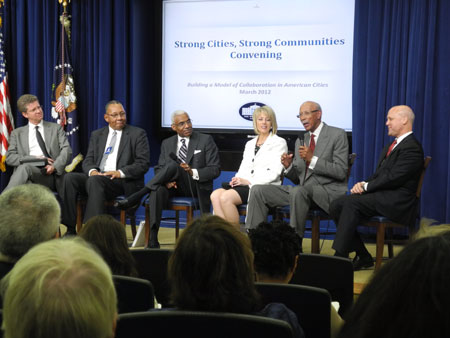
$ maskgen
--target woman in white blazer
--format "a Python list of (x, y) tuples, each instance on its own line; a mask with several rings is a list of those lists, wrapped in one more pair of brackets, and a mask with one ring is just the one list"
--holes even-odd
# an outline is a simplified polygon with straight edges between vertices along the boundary
[(250, 190), (253, 185), (260, 184), (281, 184), (280, 175), (283, 169), (281, 162), (281, 155), (287, 152), (287, 144), (284, 139), (276, 135), (277, 129), (276, 117), (274, 111), (268, 106), (264, 106), (254, 110), (253, 115), (253, 124), (254, 130), (257, 136), (246, 143), (242, 161), (239, 170), (229, 183), (222, 183), (223, 188), (217, 189), (211, 194), (211, 198), (214, 214), (221, 217), (238, 226), (239, 226), (239, 215), (237, 206), (247, 202)]

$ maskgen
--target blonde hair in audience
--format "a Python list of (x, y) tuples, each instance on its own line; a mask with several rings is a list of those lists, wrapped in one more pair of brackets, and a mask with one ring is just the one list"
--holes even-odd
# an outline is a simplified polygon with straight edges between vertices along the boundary
[(73, 239), (63, 240), (59, 239), (43, 243), (34, 247), (18, 261), (13, 269), (2, 281), (2, 288), (4, 296), (3, 327), (5, 338), (47, 337), (58, 338), (73, 338), (77, 337), (104, 338), (113, 337), (117, 310), (116, 293), (109, 268), (99, 255), (82, 239)]

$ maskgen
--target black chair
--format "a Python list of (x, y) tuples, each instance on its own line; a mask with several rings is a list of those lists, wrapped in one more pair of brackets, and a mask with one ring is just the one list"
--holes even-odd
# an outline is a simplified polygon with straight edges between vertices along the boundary
[(340, 303), (339, 314), (344, 317), (346, 312), (350, 309), (353, 303), (354, 272), (352, 262), (348, 259), (331, 256), (315, 254), (300, 254), (298, 266), (289, 284), (295, 284), (306, 285), (324, 289), (330, 293), (332, 300)]
[(301, 285), (278, 284), (270, 283), (256, 283), (256, 288), (261, 295), (264, 304), (273, 303), (282, 303), (296, 314), (300, 325), (303, 329), (307, 338), (330, 338), (330, 316), (331, 298), (329, 293), (324, 289)]
[(116, 338), (140, 338), (155, 337), (176, 338), (180, 337), (187, 338), (231, 338), (267, 337), (286, 338), (292, 337), (292, 330), (289, 324), (283, 321), (264, 317), (249, 315), (230, 313), (202, 312), (171, 310), (173, 311), (159, 311), (132, 313), (119, 315), (116, 333)]
[(164, 307), (169, 307), (170, 305), (169, 300), (170, 288), (167, 277), (167, 271), (168, 261), (172, 251), (167, 249), (135, 249), (130, 251), (136, 262), (138, 274), (140, 278), (145, 279), (151, 282), (154, 288), (156, 299)]
[(154, 292), (153, 287), (150, 281), (144, 279), (117, 275), (113, 275), (113, 279), (117, 295), (118, 303), (118, 313), (124, 313), (146, 311), (154, 308)]

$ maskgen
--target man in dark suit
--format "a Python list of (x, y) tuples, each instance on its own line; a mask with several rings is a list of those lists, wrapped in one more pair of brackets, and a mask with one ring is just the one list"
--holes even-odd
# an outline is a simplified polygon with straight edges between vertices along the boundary
[(144, 187), (144, 175), (148, 171), (150, 164), (149, 160), (150, 156), (147, 134), (143, 129), (132, 126), (126, 125), (126, 112), (120, 102), (114, 100), (107, 103), (104, 118), (109, 125), (98, 130), (92, 132), (86, 157), (82, 163), (83, 173), (69, 173), (65, 176), (64, 181), (62, 220), (67, 227), (68, 234), (75, 234), (77, 194), (86, 195), (87, 199), (84, 222), (97, 215), (105, 213), (105, 200), (110, 200), (121, 194), (129, 195)]
[[(18, 109), (29, 122), (27, 125), (13, 130), (9, 140), (9, 147), (6, 156), (6, 163), (10, 166), (14, 167), (14, 172), (5, 191), (11, 188), (28, 182), (39, 183), (59, 192), (62, 182), (62, 178), (65, 172), (65, 167), (71, 160), (72, 151), (64, 131), (61, 126), (55, 123), (49, 122), (43, 120), (43, 111), (36, 96), (29, 94), (24, 94), (18, 99), (17, 103)], [(37, 162), (30, 162), (33, 160), (42, 160)]]
[(121, 208), (127, 208), (140, 202), (144, 195), (150, 193), (150, 237), (149, 248), (160, 248), (157, 236), (161, 219), (162, 212), (171, 196), (196, 196), (199, 200), (200, 208), (202, 213), (210, 213), (210, 197), (213, 187), (213, 179), (220, 175), (220, 166), (218, 150), (211, 136), (193, 131), (191, 119), (185, 111), (177, 110), (172, 115), (172, 129), (178, 134), (162, 141), (161, 152), (158, 163), (155, 167), (155, 175), (142, 190), (122, 201), (117, 201), (116, 205)]
[(351, 190), (351, 194), (333, 201), (330, 207), (330, 214), (337, 224), (337, 233), (333, 245), (336, 256), (347, 257), (350, 252), (356, 251), (356, 256), (353, 262), (355, 271), (373, 266), (373, 259), (365, 247), (356, 229), (363, 219), (376, 215), (382, 215), (402, 224), (413, 224), (416, 216), (417, 206), (416, 190), (423, 165), (424, 156), (422, 147), (412, 133), (414, 114), (410, 106), (393, 106), (388, 112), (386, 124), (388, 128), (388, 135), (395, 137), (394, 142), (383, 149), (374, 174), (366, 180), (356, 183)]
[(307, 214), (311, 205), (317, 205), (328, 213), (330, 201), (346, 193), (347, 189), (348, 145), (347, 137), (344, 130), (329, 126), (321, 121), (322, 111), (319, 104), (308, 100), (300, 106), (299, 118), (306, 131), (304, 139), (296, 139), (295, 154), (282, 154), (281, 161), (285, 169), (285, 176), (298, 186), (293, 187), (288, 185), (277, 186), (273, 185), (256, 185), (252, 187), (249, 198), (246, 222), (246, 229), (255, 228), (262, 222), (266, 220), (269, 207), (290, 205), (290, 224), (301, 238), (303, 238)]

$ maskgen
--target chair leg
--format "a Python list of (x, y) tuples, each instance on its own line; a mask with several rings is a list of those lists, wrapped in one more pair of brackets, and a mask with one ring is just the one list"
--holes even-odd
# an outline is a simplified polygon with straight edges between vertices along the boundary
[(148, 247), (149, 242), (150, 228), (150, 209), (148, 203), (145, 203), (145, 221), (144, 225), (145, 235), (145, 247)]
[(83, 204), (81, 200), (78, 200), (77, 203), (77, 208), (76, 225), (76, 230), (78, 234), (80, 232), (82, 228), (83, 212)]
[(393, 238), (393, 228), (387, 228), (386, 231), (386, 236), (388, 240), (387, 242), (388, 248), (388, 254), (390, 259), (392, 259), (394, 257), (393, 248), (393, 242), (392, 244)]
[(311, 252), (317, 254), (321, 253), (320, 252), (320, 217), (313, 217), (312, 220), (311, 239)]
[(179, 210), (176, 210), (176, 222), (175, 237), (177, 241), (179, 234)]
[(120, 222), (124, 227), (125, 229), (126, 225), (126, 212), (125, 210), (121, 210), (120, 213)]
[(383, 255), (384, 248), (385, 228), (386, 227), (385, 223), (381, 223), (377, 225), (376, 245), (376, 259), (375, 270), (377, 271), (381, 266)]

